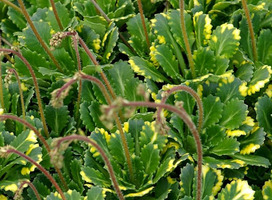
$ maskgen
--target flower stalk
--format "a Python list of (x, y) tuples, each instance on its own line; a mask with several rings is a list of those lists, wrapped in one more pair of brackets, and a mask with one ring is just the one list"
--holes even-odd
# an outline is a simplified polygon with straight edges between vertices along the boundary
[(180, 12), (181, 28), (182, 33), (185, 45), (185, 46), (187, 53), (188, 58), (189, 66), (191, 70), (192, 76), (192, 78), (195, 78), (196, 76), (195, 70), (194, 63), (190, 46), (188, 36), (186, 30), (186, 28), (184, 16), (184, 0), (179, 0)]
[(150, 49), (150, 43), (148, 35), (146, 26), (144, 18), (143, 7), (142, 9), (142, 4), (141, 0), (137, 0), (137, 2), (140, 14), (143, 27), (145, 36), (148, 49)]
[(166, 104), (160, 103), (156, 103), (143, 101), (135, 102), (130, 102), (125, 100), (119, 99), (117, 103), (114, 103), (111, 105), (104, 107), (103, 108), (104, 115), (107, 115), (108, 120), (109, 119), (112, 112), (112, 108), (115, 111), (125, 106), (138, 107), (144, 107), (159, 108), (166, 109), (174, 113), (175, 113), (183, 120), (190, 130), (194, 138), (196, 144), (197, 154), (197, 161), (198, 165), (197, 176), (197, 194), (196, 198), (197, 200), (201, 200), (202, 177), (202, 166), (203, 156), (201, 140), (199, 134), (199, 133), (195, 125), (183, 107), (178, 108), (174, 106)]
[(250, 16), (250, 13), (247, 5), (246, 0), (242, 0), (242, 5), (245, 12), (246, 17), (247, 21), (250, 34), (251, 40), (252, 50), (255, 63), (256, 62), (258, 61), (258, 55), (257, 51), (255, 38), (254, 33), (254, 31), (252, 23)]
[(35, 89), (37, 99), (38, 103), (39, 110), (41, 118), (41, 119), (43, 126), (46, 137), (49, 138), (49, 132), (47, 127), (45, 118), (42, 106), (42, 103), (39, 88), (37, 80), (34, 72), (31, 66), (27, 60), (21, 54), (16, 51), (10, 49), (6, 49), (0, 48), (0, 52), (5, 52), (14, 54), (20, 58), (24, 63), (28, 69), (32, 77)]
[[(22, 124), (26, 127), (27, 127), (34, 132), (39, 139), (42, 143), (46, 149), (49, 154), (51, 150), (46, 140), (45, 139), (35, 127), (25, 120), (13, 115), (7, 114), (3, 114), (1, 115), (0, 116), (0, 121), (3, 121), (8, 119), (16, 121)], [(68, 187), (66, 181), (65, 181), (63, 176), (59, 168), (55, 165), (54, 166), (55, 168), (63, 185), (66, 190), (68, 190)]]
[(1, 1), (7, 5), (11, 7), (22, 14), (23, 14), (22, 10), (17, 6), (10, 1), (8, 0), (0, 0)]
[[(184, 91), (188, 93), (196, 100), (199, 112), (198, 123), (198, 132), (201, 133), (202, 125), (203, 127), (203, 122), (204, 112), (203, 105), (202, 101), (198, 95), (194, 90), (187, 86), (183, 85), (178, 85), (180, 86), (176, 86), (168, 90), (163, 93), (163, 98), (162, 96), (161, 103), (163, 104), (167, 101), (168, 97), (175, 92), (180, 91)], [(158, 108), (157, 115), (157, 120), (159, 123), (162, 122), (161, 115), (162, 108)]]
[(55, 5), (54, 0), (50, 0), (50, 3), (52, 7), (53, 12), (59, 27), (62, 32), (63, 28), (63, 27), (60, 19), (58, 15), (57, 10)]
[(28, 184), (26, 185), (30, 186), (34, 193), (37, 199), (37, 200), (41, 200), (40, 196), (36, 188), (30, 181), (24, 180), (20, 185), (14, 196), (14, 200), (17, 199), (19, 199), (21, 196), (22, 191), (25, 184)]
[[(5, 106), (3, 94), (3, 89), (2, 74), (2, 57), (0, 52), (0, 101), (2, 109), (5, 111)], [(2, 48), (2, 42), (1, 44), (2, 40), (2, 38), (0, 35), (0, 48)]]
[(14, 153), (30, 162), (38, 168), (50, 181), (55, 187), (58, 192), (63, 200), (67, 200), (66, 199), (63, 192), (56, 181), (55, 180), (46, 169), (45, 169), (39, 164), (31, 158), (23, 153), (17, 150), (10, 146), (8, 146), (0, 148), (0, 153), (4, 156)]
[[(18, 74), (16, 70), (12, 68), (11, 68), (7, 70), (11, 71), (10, 72), (14, 74), (18, 83), (20, 97), (22, 110), (22, 115), (24, 120), (26, 119), (25, 108), (24, 100), (23, 95), (22, 87), (21, 86), (21, 82)], [(24, 129), (25, 131), (25, 127), (24, 125)]]
[(41, 37), (34, 25), (34, 24), (31, 19), (26, 9), (22, 0), (18, 0), (18, 2), (20, 6), (21, 10), (27, 21), (30, 27), (35, 35), (37, 39), (48, 55), (56, 66), (59, 71), (62, 72), (64, 72), (63, 71), (60, 65), (54, 56), (51, 51)]
[(102, 157), (107, 167), (112, 183), (117, 195), (120, 200), (124, 200), (125, 199), (120, 188), (117, 180), (112, 166), (110, 161), (105, 153), (101, 147), (93, 140), (84, 136), (78, 135), (70, 135), (72, 136), (68, 136), (58, 139), (60, 140), (57, 140), (56, 148), (60, 148), (61, 143), (65, 141), (78, 140), (84, 141), (90, 144), (95, 147)]

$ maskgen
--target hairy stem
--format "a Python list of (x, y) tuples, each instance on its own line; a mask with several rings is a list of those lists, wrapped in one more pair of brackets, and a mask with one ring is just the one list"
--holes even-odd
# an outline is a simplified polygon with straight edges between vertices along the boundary
[[(3, 121), (7, 119), (13, 120), (18, 122), (22, 124), (26, 127), (27, 127), (34, 132), (45, 147), (48, 153), (50, 153), (51, 150), (46, 140), (45, 139), (35, 127), (25, 120), (18, 117), (14, 115), (7, 114), (4, 114), (0, 115), (0, 121)], [(66, 183), (62, 174), (58, 167), (55, 164), (54, 166), (65, 189), (68, 190), (67, 183)]]
[(242, 5), (245, 12), (246, 17), (250, 33), (251, 41), (252, 48), (254, 60), (256, 63), (258, 60), (258, 55), (257, 51), (255, 38), (254, 33), (254, 31), (252, 23), (250, 16), (250, 13), (247, 6), (246, 0), (242, 0)]
[(1, 1), (14, 9), (19, 12), (23, 14), (21, 9), (17, 6), (8, 0), (0, 0)]
[[(176, 86), (168, 90), (164, 93), (164, 95), (161, 100), (161, 103), (164, 104), (170, 95), (175, 92), (180, 90), (184, 91), (188, 93), (196, 100), (199, 111), (198, 124), (198, 131), (200, 134), (203, 123), (204, 111), (202, 101), (198, 95), (194, 90), (187, 86), (183, 85), (178, 85), (180, 86)], [(161, 121), (161, 114), (162, 108), (158, 108), (157, 115), (157, 119), (160, 123)]]
[(55, 65), (56, 65), (57, 69), (61, 72), (63, 72), (63, 70), (62, 70), (60, 65), (54, 56), (51, 51), (41, 37), (34, 25), (26, 9), (22, 0), (18, 0), (18, 2), (20, 6), (24, 16), (25, 16), (26, 19), (33, 32), (41, 45), (52, 60)]
[[(2, 57), (0, 52), (0, 101), (2, 109), (5, 111), (5, 106), (3, 94), (3, 89), (2, 74)], [(0, 34), (0, 48), (2, 48), (2, 38)]]
[(148, 49), (150, 49), (150, 44), (148, 35), (146, 26), (144, 18), (143, 7), (142, 9), (142, 4), (141, 0), (137, 0), (137, 2), (140, 14), (143, 27), (145, 36)]
[(55, 147), (59, 148), (61, 143), (65, 141), (75, 140), (79, 140), (84, 141), (90, 144), (95, 147), (102, 157), (108, 169), (109, 174), (111, 178), (112, 183), (115, 190), (119, 199), (122, 200), (124, 200), (125, 199), (122, 193), (117, 180), (112, 166), (110, 161), (105, 153), (101, 147), (93, 140), (84, 136), (76, 135), (70, 135), (72, 136), (68, 136), (61, 138), (57, 141), (57, 146)]
[(129, 106), (136, 107), (141, 106), (139, 107), (145, 106), (143, 107), (161, 108), (166, 109), (177, 114), (185, 123), (191, 131), (195, 141), (197, 150), (197, 161), (198, 165), (197, 178), (197, 195), (196, 200), (201, 200), (202, 177), (202, 163), (203, 157), (201, 140), (198, 131), (190, 117), (184, 109), (185, 108), (177, 108), (174, 106), (166, 104), (161, 103), (145, 102), (140, 101), (138, 102), (133, 102), (123, 101), (122, 106)]
[[(110, 18), (107, 15), (100, 7), (96, 2), (95, 0), (91, 0), (91, 1), (97, 10), (104, 18), (109, 24), (112, 22)], [(121, 32), (118, 29), (118, 31), (120, 38), (129, 49), (135, 54), (136, 54), (135, 50), (133, 48), (127, 41)]]
[(34, 193), (37, 199), (37, 200), (41, 200), (40, 196), (35, 186), (29, 181), (26, 180), (22, 182), (19, 187), (14, 196), (14, 200), (15, 198), (15, 197), (19, 195), (21, 191), (22, 189), (23, 191), (23, 186), (26, 184), (30, 186)]
[(30, 162), (38, 168), (50, 181), (55, 187), (63, 200), (67, 200), (66, 199), (64, 195), (63, 192), (55, 180), (49, 173), (46, 169), (45, 169), (39, 164), (38, 163), (28, 156), (17, 150), (12, 148), (9, 148), (6, 152), (7, 154), (14, 153), (24, 158)]
[[(16, 70), (12, 68), (10, 68), (9, 71), (13, 73), (15, 76), (18, 83), (19, 90), (21, 102), (22, 110), (22, 115), (24, 120), (26, 119), (25, 108), (24, 100), (23, 95), (22, 86), (21, 88), (21, 83), (20, 79)], [(24, 129), (25, 131), (25, 127), (24, 125)]]
[(43, 126), (45, 134), (49, 139), (49, 134), (48, 129), (47, 127), (45, 118), (42, 106), (42, 103), (39, 88), (37, 80), (34, 72), (31, 66), (27, 60), (19, 53), (15, 51), (10, 49), (6, 49), (0, 48), (0, 52), (5, 52), (14, 54), (18, 56), (24, 63), (27, 67), (32, 77), (35, 89), (37, 99), (38, 103), (39, 110)]
[(192, 55), (190, 46), (188, 36), (186, 30), (184, 15), (184, 0), (179, 0), (180, 10), (181, 27), (181, 29), (185, 45), (186, 50), (187, 52), (189, 64), (191, 70), (192, 76), (192, 78), (195, 78), (196, 76), (194, 64)]
[(53, 12), (59, 27), (62, 32), (63, 28), (63, 27), (57, 12), (56, 7), (54, 1), (55, 0), (50, 0), (50, 3), (52, 7)]

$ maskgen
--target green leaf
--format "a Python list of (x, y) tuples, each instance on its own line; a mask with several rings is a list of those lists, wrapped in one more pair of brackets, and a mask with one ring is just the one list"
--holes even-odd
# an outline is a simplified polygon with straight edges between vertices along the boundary
[(194, 27), (196, 39), (196, 43), (198, 47), (207, 45), (209, 38), (210, 40), (211, 34), (211, 28), (212, 30), (211, 20), (208, 14), (203, 14), (203, 12), (198, 12), (196, 13), (195, 14), (193, 20)]
[(103, 38), (104, 34), (105, 35), (107, 27), (108, 27), (108, 24), (106, 20), (101, 16), (85, 16), (84, 19), (85, 20), (80, 22), (82, 23), (80, 24), (85, 25), (89, 27), (93, 30), (98, 34), (100, 35), (100, 38)]
[(151, 63), (147, 61), (142, 58), (134, 56), (135, 57), (131, 57), (129, 61), (130, 64), (135, 73), (136, 73), (145, 77), (146, 78), (151, 79), (157, 82), (161, 82), (166, 81), (164, 82), (169, 82), (169, 80), (164, 77)]
[(181, 185), (183, 190), (182, 191), (183, 194), (186, 195), (191, 196), (192, 194), (192, 189), (194, 188), (192, 188), (194, 176), (194, 167), (191, 165), (187, 163), (186, 166), (181, 169), (180, 176), (180, 185)]
[(256, 150), (260, 148), (260, 146), (264, 143), (265, 137), (265, 133), (263, 129), (264, 128), (255, 128), (257, 129), (253, 129), (253, 131), (248, 135), (242, 138), (239, 141), (241, 145), (240, 148), (241, 149), (240, 154), (247, 154), (255, 152)]
[(82, 122), (86, 127), (89, 131), (93, 131), (95, 127), (93, 120), (90, 114), (90, 112), (88, 107), (91, 106), (85, 101), (81, 104), (80, 105), (80, 118), (82, 121)]
[[(144, 56), (147, 51), (148, 53), (148, 48), (144, 31), (143, 25), (141, 19), (140, 13), (138, 13), (135, 17), (131, 18), (127, 23), (127, 28), (130, 35), (131, 35), (130, 42), (131, 45), (137, 53), (139, 55)], [(145, 17), (145, 25), (147, 29), (147, 33), (149, 33), (150, 32), (149, 23), (147, 19)]]
[(219, 142), (220, 142), (225, 139), (225, 133), (224, 129), (220, 126), (218, 125), (215, 125), (211, 126), (207, 127), (209, 128), (204, 129), (203, 141), (205, 145), (207, 145), (209, 147), (217, 146)]
[(270, 164), (269, 160), (263, 157), (255, 155), (242, 155), (238, 154), (230, 156), (235, 159), (238, 159), (243, 161), (248, 165), (259, 166), (264, 167), (268, 168), (266, 167), (270, 166)]
[(231, 79), (222, 79), (222, 83), (223, 82), (218, 89), (216, 96), (219, 96), (222, 102), (222, 103), (226, 103), (231, 100), (235, 98), (237, 98), (241, 100), (243, 99), (243, 97), (240, 92), (239, 90), (241, 83), (241, 81), (237, 78), (236, 77), (233, 81), (231, 77)]
[(266, 181), (262, 188), (262, 191), (263, 199), (271, 199), (272, 197), (272, 182), (271, 180), (267, 180), (269, 181)]
[(100, 104), (98, 103), (99, 102), (93, 101), (89, 107), (88, 106), (91, 115), (92, 117), (93, 122), (94, 122), (96, 127), (102, 128), (106, 128), (105, 127), (103, 123), (100, 119), (101, 113), (102, 115), (100, 108)]
[(267, 29), (262, 29), (264, 30), (261, 30), (258, 40), (257, 46), (258, 54), (258, 58), (261, 62), (265, 63), (266, 59), (269, 54), (269, 50), (271, 49), (272, 45), (272, 34), (271, 30)]
[(48, 104), (45, 108), (45, 117), (48, 125), (52, 130), (53, 131), (58, 135), (60, 135), (62, 130), (66, 127), (66, 125), (68, 122), (69, 113), (68, 108), (69, 107), (65, 106), (58, 108), (54, 108), (53, 106), (49, 105)]
[[(169, 26), (173, 35), (173, 36), (176, 41), (183, 49), (186, 52), (183, 36), (181, 29), (180, 14), (180, 12), (176, 10), (172, 10), (170, 14), (165, 14), (167, 15), (166, 17), (168, 20)], [(191, 47), (194, 42), (195, 39), (194, 38), (193, 25), (191, 15), (186, 12), (185, 11), (184, 15), (186, 30), (190, 45)]]
[(238, 128), (241, 124), (242, 126), (243, 121), (245, 121), (247, 113), (247, 105), (242, 101), (236, 98), (237, 99), (233, 99), (227, 102), (223, 108), (222, 119), (221, 117), (220, 123), (221, 125), (227, 127), (225, 128), (231, 129)]
[(255, 110), (257, 114), (257, 119), (259, 123), (259, 126), (263, 127), (264, 129), (267, 133), (269, 137), (271, 137), (272, 131), (272, 123), (271, 125), (272, 117), (271, 115), (272, 111), (272, 101), (269, 97), (265, 96), (260, 98), (259, 97), (258, 101), (255, 106)]
[(155, 57), (158, 62), (168, 76), (174, 79), (180, 79), (181, 77), (179, 70), (178, 62), (177, 62), (176, 58), (171, 49), (166, 44), (162, 44), (155, 47), (156, 48), (155, 53)]
[(9, 7), (8, 10), (7, 14), (10, 20), (20, 29), (22, 29), (26, 27), (26, 22), (25, 18), (22, 13), (19, 12), (15, 10), (11, 7)]
[(241, 47), (246, 53), (251, 60), (255, 60), (253, 58), (253, 52), (252, 48), (250, 35), (248, 27), (247, 21), (245, 17), (244, 16), (240, 22), (241, 38), (244, 38), (240, 41), (241, 43)]
[(81, 172), (80, 173), (82, 177), (83, 180), (89, 183), (93, 183), (94, 184), (103, 187), (109, 187), (111, 186), (111, 182), (109, 178), (110, 177), (107, 177), (102, 173), (99, 171), (89, 167), (83, 167)]
[(219, 26), (213, 31), (210, 42), (210, 47), (215, 53), (218, 57), (218, 55), (223, 56), (227, 58), (231, 58), (236, 52), (238, 49), (240, 38), (240, 32), (238, 29), (234, 28), (232, 24), (226, 24), (226, 23)]
[(247, 90), (248, 95), (250, 95), (255, 94), (255, 93), (260, 91), (260, 89), (264, 87), (266, 83), (268, 83), (270, 79), (272, 73), (271, 66), (265, 65), (261, 67), (260, 67), (255, 71), (251, 80), (248, 86), (248, 92)]
[(92, 187), (89, 191), (88, 189), (87, 196), (87, 200), (104, 200), (105, 195), (102, 188), (98, 187)]
[(62, 69), (66, 72), (70, 74), (73, 74), (77, 69), (75, 62), (71, 57), (67, 51), (63, 48), (57, 48), (52, 52), (54, 56), (58, 62), (61, 66)]
[(236, 139), (232, 138), (223, 138), (225, 139), (220, 142), (214, 147), (209, 150), (210, 153), (213, 153), (219, 156), (224, 155), (231, 155), (239, 151), (239, 146), (240, 144)]
[(107, 63), (111, 56), (113, 52), (113, 49), (116, 45), (118, 39), (118, 35), (119, 35), (117, 27), (115, 27), (111, 29), (104, 35), (104, 37), (102, 41), (102, 46), (104, 49), (103, 58), (103, 62), (105, 62)]
[(159, 154), (160, 150), (158, 149), (158, 145), (150, 143), (143, 147), (141, 154), (141, 159), (144, 165), (145, 171), (148, 175), (150, 175), (155, 172), (159, 164), (160, 157)]
[(223, 108), (224, 104), (220, 101), (219, 97), (215, 97), (215, 96), (210, 95), (207, 97), (203, 98), (203, 105), (204, 115), (203, 128), (213, 125), (219, 121), (222, 116)]
[(213, 72), (216, 70), (215, 67), (215, 61), (216, 59), (214, 55), (214, 52), (207, 48), (200, 48), (196, 50), (195, 50), (193, 54), (193, 58), (196, 72), (197, 76), (202, 76), (208, 74), (209, 72)]
[(113, 68), (106, 71), (109, 75), (108, 77), (114, 90), (116, 94), (116, 95), (121, 96), (127, 99), (127, 100), (134, 101), (139, 100), (140, 97), (137, 94), (137, 87), (139, 83), (139, 80), (134, 77), (134, 75), (133, 71), (128, 63), (120, 61), (115, 63)]
[(248, 63), (245, 64), (239, 67), (237, 71), (235, 72), (235, 76), (241, 80), (245, 80), (243, 81), (249, 82), (251, 79), (253, 75), (253, 70), (254, 68), (252, 64)]
[(218, 196), (218, 200), (233, 199), (239, 200), (250, 199), (254, 199), (254, 195), (255, 191), (248, 185), (247, 181), (239, 179), (234, 181), (233, 181), (224, 188), (223, 189), (219, 194)]

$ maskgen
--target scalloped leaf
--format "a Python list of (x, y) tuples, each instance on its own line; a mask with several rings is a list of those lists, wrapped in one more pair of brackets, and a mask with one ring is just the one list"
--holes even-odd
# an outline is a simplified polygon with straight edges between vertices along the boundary
[(229, 129), (232, 129), (237, 128), (245, 121), (247, 113), (247, 108), (248, 106), (242, 101), (238, 99), (233, 99), (229, 101), (228, 101), (223, 108), (222, 118), (220, 120), (220, 125), (224, 126)]
[(77, 69), (75, 62), (71, 57), (69, 53), (63, 48), (57, 48), (52, 52), (54, 56), (58, 62), (61, 66), (61, 67), (65, 72), (69, 74), (73, 74)]
[(105, 187), (109, 187), (111, 186), (111, 182), (108, 176), (106, 176), (102, 173), (99, 171), (89, 167), (84, 166), (86, 167), (82, 167), (82, 171), (80, 173), (82, 177), (83, 180), (89, 183), (92, 183), (98, 186)]
[(252, 64), (248, 63), (245, 64), (239, 67), (237, 71), (235, 72), (235, 76), (241, 80), (245, 80), (243, 81), (249, 82), (251, 79), (253, 75), (253, 70), (254, 68)]
[(219, 194), (218, 196), (218, 200), (233, 199), (241, 200), (246, 199), (251, 200), (249, 199), (254, 199), (254, 195), (255, 191), (249, 186), (247, 181), (239, 179), (234, 181), (233, 181), (224, 188), (222, 190)]
[(87, 200), (104, 200), (105, 196), (103, 189), (99, 187), (92, 187), (89, 191), (88, 189), (87, 196)]
[(262, 191), (263, 199), (266, 200), (272, 199), (272, 182), (271, 180), (267, 180), (269, 181), (266, 181), (262, 188)]
[(213, 72), (217, 70), (215, 67), (218, 67), (214, 64), (216, 64), (216, 57), (214, 56), (214, 52), (212, 51), (208, 48), (200, 48), (196, 50), (195, 50), (193, 54), (193, 58), (196, 72), (197, 76), (202, 76), (208, 74), (209, 72)]
[(218, 57), (218, 55), (223, 56), (227, 58), (231, 58), (236, 52), (238, 49), (240, 38), (240, 31), (237, 29), (231, 24), (226, 24), (226, 23), (219, 26), (213, 31), (210, 42), (210, 47), (215, 53)]
[(219, 97), (215, 97), (215, 96), (210, 95), (207, 97), (203, 98), (204, 119), (203, 124), (203, 128), (213, 125), (219, 121), (222, 116), (223, 108), (224, 104), (220, 101)]
[(269, 54), (269, 50), (271, 49), (272, 45), (272, 34), (271, 30), (267, 29), (264, 29), (260, 31), (260, 33), (257, 44), (258, 56), (259, 61), (264, 62), (265, 62), (267, 57)]
[(146, 78), (151, 79), (156, 82), (169, 82), (169, 80), (165, 77), (155, 68), (153, 64), (142, 58), (134, 56), (135, 57), (131, 57), (129, 61), (130, 64), (135, 73), (136, 73), (145, 77)]
[[(176, 10), (172, 10), (170, 14), (166, 14), (166, 18), (168, 19), (168, 23), (174, 38), (178, 44), (182, 47), (185, 52), (186, 52), (183, 36), (181, 29), (180, 15), (180, 11)], [(195, 39), (193, 29), (193, 24), (192, 20), (191, 15), (186, 12), (185, 11), (184, 15), (186, 30), (188, 37), (190, 45), (191, 47), (194, 42)]]
[(203, 143), (204, 144), (208, 146), (211, 147), (215, 146), (225, 138), (225, 132), (223, 128), (221, 126), (217, 125), (212, 125), (214, 126), (210, 126), (205, 129), (204, 128)]
[(82, 121), (82, 122), (86, 127), (89, 131), (93, 131), (95, 127), (95, 125), (92, 118), (90, 114), (89, 108), (87, 108), (91, 105), (85, 101), (84, 102), (80, 104), (80, 118)]
[(60, 135), (62, 130), (65, 128), (67, 123), (68, 123), (68, 119), (69, 115), (68, 106), (63, 106), (59, 108), (54, 108), (53, 106), (49, 105), (48, 104), (45, 108), (45, 117), (48, 125), (52, 130), (53, 131), (58, 135)]
[(202, 46), (207, 45), (208, 41), (211, 37), (211, 28), (212, 30), (211, 20), (208, 14), (203, 14), (203, 12), (198, 12), (194, 14), (193, 21), (194, 29), (195, 31), (196, 43), (198, 47)]
[[(134, 49), (137, 53), (139, 55), (144, 56), (146, 52), (150, 51), (148, 49), (148, 48), (144, 31), (143, 25), (141, 19), (140, 13), (138, 13), (135, 17), (131, 18), (127, 23), (127, 28), (130, 35), (131, 35), (130, 40), (129, 42)], [(150, 28), (148, 20), (145, 17), (145, 25), (147, 29), (147, 33), (150, 33)], [(150, 40), (150, 37), (149, 38)]]
[(116, 45), (118, 39), (118, 35), (119, 35), (117, 27), (113, 27), (105, 34), (103, 39), (102, 42), (102, 46), (104, 49), (102, 61), (106, 63), (107, 63), (114, 58), (111, 56), (113, 52), (113, 49)]
[(187, 163), (181, 170), (180, 175), (180, 185), (182, 185), (183, 191), (182, 189), (182, 194), (186, 196), (191, 196), (192, 194), (192, 187), (194, 179), (194, 169), (193, 165)]
[(102, 115), (100, 108), (100, 104), (98, 103), (99, 102), (93, 101), (89, 107), (88, 106), (91, 115), (92, 117), (93, 122), (94, 122), (96, 127), (102, 128), (106, 128), (105, 127), (103, 123), (100, 119), (101, 113)]
[(267, 168), (267, 167), (271, 165), (270, 164), (269, 160), (261, 156), (253, 155), (242, 155), (238, 154), (230, 156), (235, 159), (238, 159), (243, 161), (248, 165), (259, 166)]
[(250, 134), (240, 139), (239, 141), (241, 145), (240, 148), (241, 149), (240, 153), (242, 154), (246, 154), (253, 153), (258, 149), (260, 148), (260, 147), (264, 142), (266, 133), (264, 132), (263, 128), (255, 128)]
[(259, 97), (258, 101), (255, 106), (255, 110), (257, 114), (257, 119), (259, 123), (259, 126), (263, 127), (264, 129), (267, 133), (269, 137), (271, 137), (272, 131), (272, 123), (271, 125), (272, 117), (271, 115), (272, 111), (272, 101), (269, 97), (265, 96), (260, 98)]
[(143, 163), (145, 170), (145, 172), (149, 175), (150, 175), (155, 172), (159, 165), (160, 158), (159, 154), (160, 150), (158, 149), (158, 145), (150, 143), (143, 147), (143, 148), (141, 152), (141, 159)]
[(218, 142), (216, 146), (210, 149), (209, 148), (209, 152), (215, 154), (219, 156), (224, 155), (232, 155), (237, 152), (239, 151), (239, 146), (240, 144), (236, 139), (232, 138), (223, 138), (225, 139), (220, 142)]
[(15, 10), (11, 7), (8, 7), (8, 10), (7, 14), (10, 20), (20, 29), (22, 29), (26, 27), (26, 22), (25, 18), (22, 13), (19, 12)]
[(220, 97), (221, 101), (224, 103), (226, 103), (231, 100), (235, 98), (237, 98), (241, 100), (243, 99), (243, 97), (240, 92), (239, 90), (241, 83), (241, 81), (237, 78), (233, 79), (235, 80), (227, 79), (222, 79), (223, 84), (219, 84), (220, 87), (217, 89), (216, 96)]
[(272, 66), (265, 65), (261, 67), (260, 67), (255, 71), (251, 80), (248, 86), (248, 90), (247, 91), (248, 95), (250, 95), (255, 94), (255, 93), (260, 91), (260, 89), (264, 87), (266, 83), (268, 83), (271, 77), (272, 72), (271, 67)]
[(158, 62), (168, 76), (174, 79), (181, 79), (181, 75), (180, 75), (178, 63), (175, 56), (172, 51), (166, 44), (162, 44), (155, 47), (155, 57)]

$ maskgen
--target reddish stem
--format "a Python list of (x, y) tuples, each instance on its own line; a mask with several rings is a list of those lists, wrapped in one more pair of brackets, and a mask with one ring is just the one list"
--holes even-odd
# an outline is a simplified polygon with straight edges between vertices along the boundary
[(40, 196), (35, 186), (30, 182), (25, 180), (25, 181), (22, 182), (17, 191), (15, 195), (14, 194), (14, 198), (20, 191), (21, 190), (22, 190), (24, 185), (26, 184), (30, 186), (34, 193), (37, 199), (37, 200), (41, 200)]
[(55, 187), (63, 200), (67, 200), (66, 199), (61, 189), (55, 180), (49, 173), (46, 169), (45, 169), (39, 164), (31, 158), (28, 156), (15, 149), (11, 148), (7, 150), (6, 153), (11, 154), (9, 153), (14, 153), (24, 158), (36, 166), (50, 181)]
[(76, 135), (70, 135), (72, 136), (67, 136), (59, 139), (57, 142), (56, 148), (59, 148), (61, 143), (65, 141), (75, 140), (79, 140), (84, 141), (88, 143), (89, 143), (96, 148), (102, 157), (108, 169), (109, 174), (111, 178), (113, 185), (114, 188), (116, 192), (118, 197), (120, 200), (124, 200), (125, 199), (121, 191), (118, 183), (112, 166), (110, 162), (110, 161), (107, 156), (103, 150), (96, 142), (91, 139), (88, 138), (84, 136)]
[(58, 24), (59, 27), (62, 32), (63, 28), (63, 27), (57, 12), (57, 10), (55, 5), (54, 0), (50, 0), (50, 1), (54, 15)]

